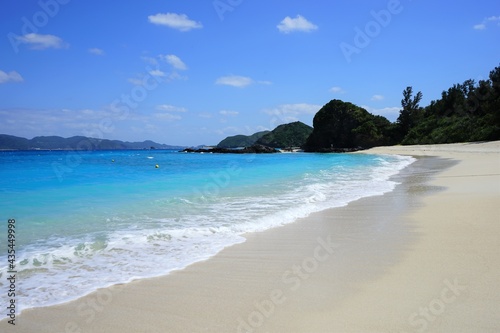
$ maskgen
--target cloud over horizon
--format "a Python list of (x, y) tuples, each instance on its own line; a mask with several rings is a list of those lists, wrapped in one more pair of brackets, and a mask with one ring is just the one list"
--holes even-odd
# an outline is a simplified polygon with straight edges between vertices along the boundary
[[(119, 114), (109, 109), (30, 109), (26, 108), (6, 109), (0, 109), (0, 116), (3, 120), (0, 124), (0, 133), (24, 137), (30, 139), (37, 136), (48, 136), (53, 135), (65, 137), (80, 136), (124, 140), (132, 133), (141, 134), (147, 134), (147, 139), (155, 140), (161, 143), (168, 143), (161, 139), (164, 135), (164, 125), (183, 119), (180, 115), (171, 113), (176, 112), (181, 113), (183, 108), (162, 105), (166, 110), (159, 109), (148, 113), (143, 111), (139, 113), (132, 112), (125, 115)], [(128, 140), (142, 141), (141, 136), (135, 139), (129, 138)], [(137, 130), (132, 130), (133, 126)], [(15, 128), (15, 133), (11, 130)]]

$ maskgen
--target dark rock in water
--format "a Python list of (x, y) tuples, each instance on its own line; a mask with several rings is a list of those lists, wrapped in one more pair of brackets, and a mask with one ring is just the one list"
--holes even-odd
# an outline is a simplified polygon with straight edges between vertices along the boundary
[(337, 148), (333, 147), (331, 148), (319, 148), (315, 150), (314, 151), (314, 152), (321, 153), (345, 153), (354, 152), (366, 149), (361, 147), (353, 148)]
[(258, 154), (267, 153), (278, 153), (279, 151), (273, 148), (261, 145), (254, 145), (240, 149), (218, 148), (200, 149), (186, 148), (181, 152), (200, 153), (222, 153), (222, 154), (226, 153), (237, 154), (254, 153)]

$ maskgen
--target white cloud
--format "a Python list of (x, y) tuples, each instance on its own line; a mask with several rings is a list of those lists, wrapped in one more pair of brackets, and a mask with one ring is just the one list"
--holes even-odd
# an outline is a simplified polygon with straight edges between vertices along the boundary
[(224, 116), (235, 116), (239, 114), (239, 112), (235, 111), (226, 110), (223, 110), (219, 111), (219, 115), (220, 114)]
[(187, 80), (188, 78), (187, 76), (183, 76), (177, 73), (177, 72), (173, 72), (168, 75), (168, 79), (172, 81), (175, 80)]
[(24, 81), (24, 80), (21, 75), (18, 72), (14, 71), (10, 71), (9, 73), (3, 72), (5, 71), (0, 70), (0, 84), (11, 82), (20, 82)]
[(139, 78), (130, 78), (129, 77), (128, 82), (133, 84), (134, 85), (142, 85), (144, 84), (144, 80)]
[(87, 51), (89, 51), (89, 53), (96, 55), (104, 55), (104, 51), (102, 49), (96, 48), (91, 48)]
[(487, 28), (488, 24), (497, 22), (497, 25), (500, 26), (500, 16), (491, 16), (486, 18), (485, 17), (482, 22), (473, 26), (473, 29), (478, 30), (484, 30)]
[(204, 26), (199, 22), (197, 22), (190, 19), (185, 14), (167, 13), (163, 14), (159, 13), (157, 14), (148, 16), (148, 21), (154, 24), (167, 26), (174, 29), (185, 32), (194, 29), (202, 28)]
[(277, 27), (280, 32), (284, 33), (288, 33), (297, 31), (308, 32), (318, 29), (318, 27), (299, 14), (296, 18), (292, 18), (288, 16), (283, 19)]
[[(128, 83), (129, 82), (135, 85), (145, 85), (149, 77), (149, 75), (158, 78), (162, 78), (162, 82), (170, 82), (176, 80), (186, 80), (189, 78), (186, 76), (180, 75), (177, 70), (187, 70), (187, 67), (182, 60), (178, 57), (174, 55), (159, 55), (154, 57), (148, 56), (142, 56), (141, 59), (150, 66), (145, 67), (150, 71), (146, 73), (150, 75), (139, 74), (134, 77), (128, 79)], [(164, 61), (168, 63), (173, 67), (168, 71), (164, 71), (160, 66), (161, 62), (159, 61)]]
[(385, 99), (386, 98), (382, 95), (375, 94), (377, 95), (373, 95), (371, 99), (373, 101), (381, 101)]
[(145, 56), (144, 56), (140, 58), (146, 62), (146, 63), (154, 66), (158, 66), (159, 64), (158, 60), (153, 57)]
[(154, 116), (156, 119), (166, 121), (174, 121), (182, 119), (182, 117), (178, 115), (174, 115), (169, 113), (155, 113)]
[(233, 126), (229, 126), (222, 129), (215, 130), (215, 134), (216, 133), (220, 135), (239, 134), (245, 133), (249, 132), (245, 130), (238, 127)]
[(245, 87), (253, 83), (254, 81), (250, 78), (249, 77), (230, 75), (232, 76), (226, 76), (218, 78), (215, 83), (221, 85), (227, 85), (240, 88)]
[(68, 46), (62, 39), (56, 36), (47, 34), (46, 35), (31, 33), (22, 36), (18, 36), (17, 38), (19, 42), (30, 45), (30, 48), (40, 50), (50, 48), (63, 48)]
[(214, 116), (210, 113), (206, 112), (202, 112), (197, 115), (201, 118), (209, 119), (213, 117)]
[(153, 70), (149, 71), (149, 74), (153, 76), (160, 77), (164, 77), (167, 75), (164, 72), (158, 69)]
[(487, 18), (486, 17), (486, 21), (491, 22), (496, 22), (498, 21), (500, 25), (500, 16), (491, 16)]
[(338, 86), (335, 86), (330, 89), (330, 92), (337, 94), (344, 94), (346, 93), (344, 89)]
[(399, 114), (401, 107), (395, 107), (375, 108), (369, 106), (363, 105), (361, 107), (365, 109), (369, 112), (375, 115), (378, 115), (383, 116), (389, 119), (390, 120), (395, 120)]
[(272, 109), (267, 109), (263, 111), (270, 115), (290, 115), (311, 114), (315, 114), (323, 106), (315, 104), (298, 103), (296, 104), (283, 104), (276, 107)]
[(171, 105), (165, 104), (160, 105), (156, 106), (156, 109), (160, 111), (173, 112), (187, 112), (187, 109), (183, 107), (179, 107)]
[(299, 103), (295, 104), (283, 104), (271, 109), (266, 109), (262, 111), (271, 116), (272, 116), (268, 129), (274, 129), (278, 125), (298, 121), (301, 116), (308, 115), (308, 118), (315, 114), (322, 106), (316, 104)]
[(160, 55), (159, 57), (163, 60), (170, 64), (174, 69), (181, 70), (187, 70), (187, 66), (186, 65), (178, 56), (174, 55), (170, 54), (172, 55)]

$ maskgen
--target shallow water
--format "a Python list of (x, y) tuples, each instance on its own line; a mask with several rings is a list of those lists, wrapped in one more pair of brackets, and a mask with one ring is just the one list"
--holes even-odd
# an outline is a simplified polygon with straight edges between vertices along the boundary
[(6, 222), (0, 233), (0, 283), (2, 304), (6, 300), (7, 244), (7, 219), (16, 219), (16, 231), (18, 310), (61, 303), (82, 296), (98, 288), (142, 278), (163, 275), (214, 255), (224, 247), (244, 241), (243, 233), (260, 231), (293, 222), (314, 212), (343, 205), (363, 197), (383, 194), (394, 189), (396, 183), (388, 179), (415, 160), (410, 157), (353, 154), (298, 154), (244, 155), (192, 154), (158, 150), (147, 151), (51, 152), (0, 152), (0, 218)]

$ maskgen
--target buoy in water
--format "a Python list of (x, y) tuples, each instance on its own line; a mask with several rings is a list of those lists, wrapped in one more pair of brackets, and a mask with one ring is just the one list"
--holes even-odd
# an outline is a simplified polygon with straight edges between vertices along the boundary
[(159, 165), (157, 164), (156, 163), (155, 168), (159, 168)]
[(114, 164), (115, 160), (114, 159), (111, 160)]

